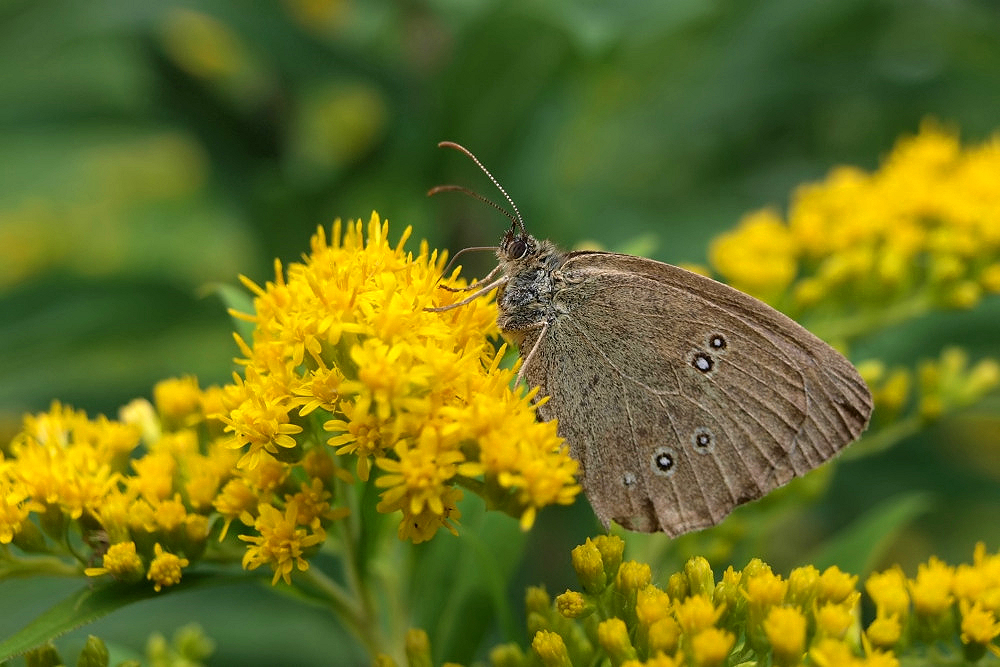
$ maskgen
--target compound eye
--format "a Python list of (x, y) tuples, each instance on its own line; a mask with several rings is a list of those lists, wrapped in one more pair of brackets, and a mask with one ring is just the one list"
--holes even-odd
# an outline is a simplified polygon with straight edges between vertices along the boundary
[(508, 253), (509, 257), (516, 260), (521, 259), (527, 255), (528, 251), (528, 244), (524, 239), (518, 238), (511, 243), (508, 249)]

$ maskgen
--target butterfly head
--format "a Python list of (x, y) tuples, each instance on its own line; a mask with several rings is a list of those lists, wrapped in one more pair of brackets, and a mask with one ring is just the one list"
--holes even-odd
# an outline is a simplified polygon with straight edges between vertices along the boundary
[(513, 227), (506, 232), (501, 240), (498, 250), (498, 256), (501, 261), (512, 262), (522, 260), (536, 253), (538, 245), (537, 241), (531, 236), (523, 232), (518, 233), (515, 227)]

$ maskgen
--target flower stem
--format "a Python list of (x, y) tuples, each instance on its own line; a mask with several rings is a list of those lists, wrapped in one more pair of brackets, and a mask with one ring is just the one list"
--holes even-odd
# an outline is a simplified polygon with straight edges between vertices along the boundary
[(0, 580), (11, 578), (41, 575), (74, 577), (82, 575), (82, 568), (77, 565), (71, 564), (58, 557), (50, 556), (39, 556), (27, 558), (21, 558), (11, 556), (0, 559)]

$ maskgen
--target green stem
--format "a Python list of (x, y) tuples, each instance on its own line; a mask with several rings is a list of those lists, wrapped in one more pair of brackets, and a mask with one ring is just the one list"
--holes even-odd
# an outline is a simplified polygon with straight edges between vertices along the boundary
[(342, 621), (349, 630), (358, 638), (373, 657), (380, 652), (382, 644), (377, 624), (367, 611), (340, 586), (317, 567), (311, 567), (301, 574), (302, 578), (309, 583), (314, 590), (323, 596), (329, 607)]
[(914, 414), (897, 421), (862, 439), (860, 443), (846, 449), (841, 456), (841, 460), (850, 460), (872, 455), (887, 450), (902, 440), (916, 433), (921, 429), (925, 422), (919, 415)]
[(83, 573), (80, 566), (70, 564), (60, 558), (52, 556), (45, 556), (25, 558), (11, 556), (0, 561), (0, 579), (41, 575), (76, 577)]
[(851, 340), (900, 322), (915, 318), (928, 312), (933, 307), (929, 294), (923, 293), (878, 310), (864, 312), (851, 316), (845, 316), (826, 322), (817, 322), (806, 327), (815, 334), (825, 340)]

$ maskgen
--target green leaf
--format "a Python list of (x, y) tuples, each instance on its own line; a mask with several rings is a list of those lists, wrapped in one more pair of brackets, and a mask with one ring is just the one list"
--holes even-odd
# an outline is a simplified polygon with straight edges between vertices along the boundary
[(89, 583), (39, 616), (18, 632), (0, 643), (0, 664), (31, 649), (51, 641), (63, 634), (96, 620), (130, 604), (181, 592), (228, 583), (245, 582), (248, 578), (246, 574), (235, 575), (214, 571), (212, 572), (187, 573), (179, 584), (156, 592), (148, 583), (129, 585), (116, 582), (93, 585)]
[(444, 534), (414, 548), (415, 559), (410, 596), (413, 626), (426, 630), (430, 636), (435, 663), (447, 660), (466, 663), (472, 660), (495, 623), (499, 622), (501, 634), (505, 639), (518, 636), (518, 625), (507, 599), (508, 584), (521, 559), (527, 536), (520, 529), (517, 520), (499, 512), (484, 510), (480, 498), (471, 496), (460, 504), (463, 516), (459, 526), (461, 537), (456, 539)]
[[(226, 283), (218, 282), (205, 285), (198, 291), (202, 295), (213, 295), (220, 299), (225, 307), (230, 310), (247, 314), (255, 313), (252, 296), (247, 290), (239, 286)], [(253, 323), (240, 318), (233, 317), (232, 322), (238, 334), (246, 341), (251, 341), (254, 328)]]
[(868, 573), (878, 562), (882, 554), (901, 530), (917, 516), (927, 511), (933, 505), (930, 494), (917, 492), (896, 496), (875, 506), (866, 514), (825, 543), (809, 561), (821, 570), (835, 564), (845, 571), (860, 575)]

